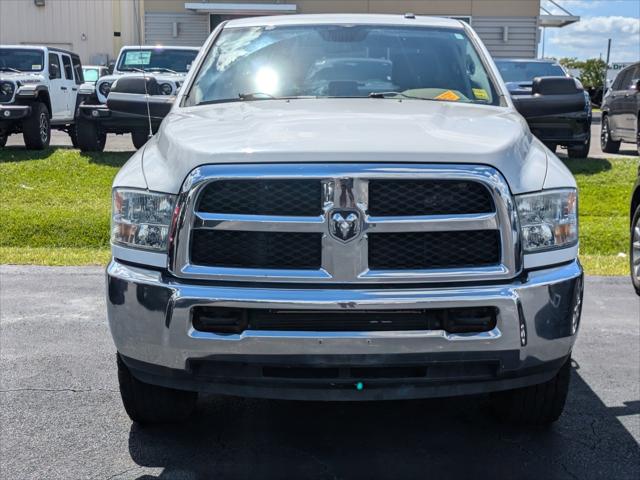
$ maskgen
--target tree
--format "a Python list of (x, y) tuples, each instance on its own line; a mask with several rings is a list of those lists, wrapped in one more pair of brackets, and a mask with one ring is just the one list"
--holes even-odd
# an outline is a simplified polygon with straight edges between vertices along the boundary
[(603, 81), (607, 68), (606, 62), (603, 59), (592, 59), (586, 60), (580, 68), (581, 72), (579, 79), (585, 88), (597, 88), (603, 86)]
[(579, 69), (583, 68), (585, 62), (583, 62), (576, 59), (578, 58), (572, 57), (565, 57), (558, 60), (559, 64), (568, 69)]

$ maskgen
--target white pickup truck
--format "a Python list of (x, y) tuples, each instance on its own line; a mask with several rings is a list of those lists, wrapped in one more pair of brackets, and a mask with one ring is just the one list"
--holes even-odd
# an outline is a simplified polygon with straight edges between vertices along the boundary
[[(449, 19), (385, 15), (294, 15), (236, 20), (221, 24), (207, 41), (156, 135), (124, 165), (113, 183), (112, 259), (107, 269), (108, 320), (115, 343), (122, 400), (131, 419), (141, 423), (175, 421), (190, 415), (199, 392), (233, 395), (307, 400), (385, 400), (488, 393), (498, 415), (515, 422), (550, 423), (560, 417), (568, 390), (572, 350), (580, 324), (584, 274), (578, 259), (578, 199), (575, 180), (561, 161), (530, 133), (482, 42), (467, 23)], [(540, 108), (552, 114), (555, 102), (544, 101)]]
[(79, 92), (83, 79), (82, 66), (78, 55), (69, 51), (43, 46), (13, 45), (1, 45), (0, 50), (0, 147), (4, 147), (9, 135), (22, 133), (26, 147), (30, 149), (43, 149), (49, 145), (51, 128), (66, 131), (70, 136), (74, 145), (77, 145), (75, 122), (76, 111), (79, 101)]

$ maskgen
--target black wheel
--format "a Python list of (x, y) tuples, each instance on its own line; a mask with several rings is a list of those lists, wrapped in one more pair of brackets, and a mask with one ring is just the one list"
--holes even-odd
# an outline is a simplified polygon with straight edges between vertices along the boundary
[(0, 134), (0, 148), (3, 148), (6, 144), (8, 139), (8, 135), (4, 134)]
[(501, 420), (517, 424), (545, 425), (554, 422), (559, 418), (563, 411), (570, 381), (571, 358), (569, 357), (554, 377), (550, 380), (544, 383), (509, 391), (497, 392), (491, 395), (491, 404), (496, 414)]
[(83, 118), (78, 118), (75, 125), (77, 142), (78, 148), (84, 152), (99, 152), (103, 151), (106, 143), (106, 133), (100, 130), (97, 123)]
[(638, 114), (638, 122), (636, 138), (637, 151), (639, 156), (640, 156), (640, 111)]
[(554, 153), (556, 152), (557, 148), (557, 144), (553, 143), (545, 143), (545, 145), (548, 149)]
[(609, 123), (608, 116), (604, 115), (602, 119), (601, 132), (601, 139), (600, 137), (601, 147), (602, 151), (606, 153), (618, 153), (620, 147), (621, 141), (614, 141), (611, 136), (610, 127)]
[(71, 125), (68, 130), (68, 134), (71, 140), (72, 144), (74, 148), (79, 148), (78, 138), (77, 129), (75, 125)]
[(590, 147), (590, 143), (591, 139), (590, 134), (586, 141), (583, 145), (571, 146), (567, 148), (567, 154), (569, 158), (587, 158), (589, 153)]
[(141, 424), (152, 424), (177, 422), (188, 418), (195, 408), (198, 394), (194, 392), (182, 391), (148, 384), (140, 381), (133, 376), (118, 354), (117, 356), (118, 378), (121, 395), (125, 410), (132, 421)]
[(637, 294), (640, 295), (640, 205), (637, 206), (632, 219), (631, 227), (630, 250), (630, 266), (632, 282)]
[(138, 149), (145, 145), (148, 140), (148, 132), (145, 130), (135, 130), (131, 132), (131, 136), (132, 142), (135, 148)]
[(37, 102), (32, 105), (32, 111), (31, 115), (23, 120), (22, 125), (24, 142), (27, 149), (37, 150), (41, 150), (48, 147), (50, 143), (51, 131), (50, 118), (48, 109), (45, 103)]

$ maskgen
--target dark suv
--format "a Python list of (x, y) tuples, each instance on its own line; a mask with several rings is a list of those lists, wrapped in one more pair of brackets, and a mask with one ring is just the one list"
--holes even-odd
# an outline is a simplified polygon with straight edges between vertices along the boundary
[[(547, 116), (542, 109), (538, 112), (532, 111), (524, 115), (533, 134), (537, 137), (551, 150), (555, 152), (558, 146), (566, 147), (568, 157), (573, 158), (583, 158), (588, 156), (591, 137), (591, 122), (592, 118), (591, 105), (588, 93), (584, 91), (579, 81), (575, 80), (575, 91), (582, 91), (583, 98), (579, 96), (577, 102), (568, 102), (564, 112)], [(512, 98), (517, 102), (518, 98), (528, 97), (539, 98), (533, 90), (534, 79), (550, 77), (570, 78), (568, 72), (558, 63), (554, 60), (514, 59), (495, 59), (496, 64)], [(557, 91), (552, 93), (574, 93)]]
[(638, 295), (640, 295), (640, 166), (639, 164), (638, 172), (638, 176), (633, 190), (630, 213), (631, 220), (630, 243), (630, 260), (631, 276), (634, 287)]
[(639, 120), (640, 104), (640, 61), (622, 70), (617, 76), (612, 86), (605, 95), (602, 105), (601, 146), (603, 151), (609, 153), (615, 153), (619, 151), (621, 142), (636, 143), (640, 155), (640, 124)]

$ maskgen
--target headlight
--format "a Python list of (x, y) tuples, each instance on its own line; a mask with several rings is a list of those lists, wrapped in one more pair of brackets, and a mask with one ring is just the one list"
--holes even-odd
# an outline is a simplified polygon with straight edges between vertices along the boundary
[(578, 243), (578, 217), (577, 192), (573, 189), (566, 190), (554, 190), (532, 194), (520, 195), (516, 197), (517, 208), (521, 227), (522, 241), (525, 252), (531, 253), (551, 249), (569, 247)]
[(111, 241), (116, 244), (123, 244), (128, 246), (161, 251), (167, 251), (169, 233), (176, 200), (176, 196), (168, 194), (153, 193), (139, 190), (115, 189), (113, 193)]
[(160, 85), (160, 89), (163, 95), (169, 95), (171, 94), (173, 90), (172, 86), (168, 83), (163, 83), (161, 84)]
[(14, 84), (11, 82), (0, 82), (0, 95), (5, 96), (10, 98), (13, 96), (14, 90)]
[(109, 82), (104, 82), (99, 85), (99, 92), (105, 97), (107, 97), (110, 91), (111, 87), (111, 83)]

